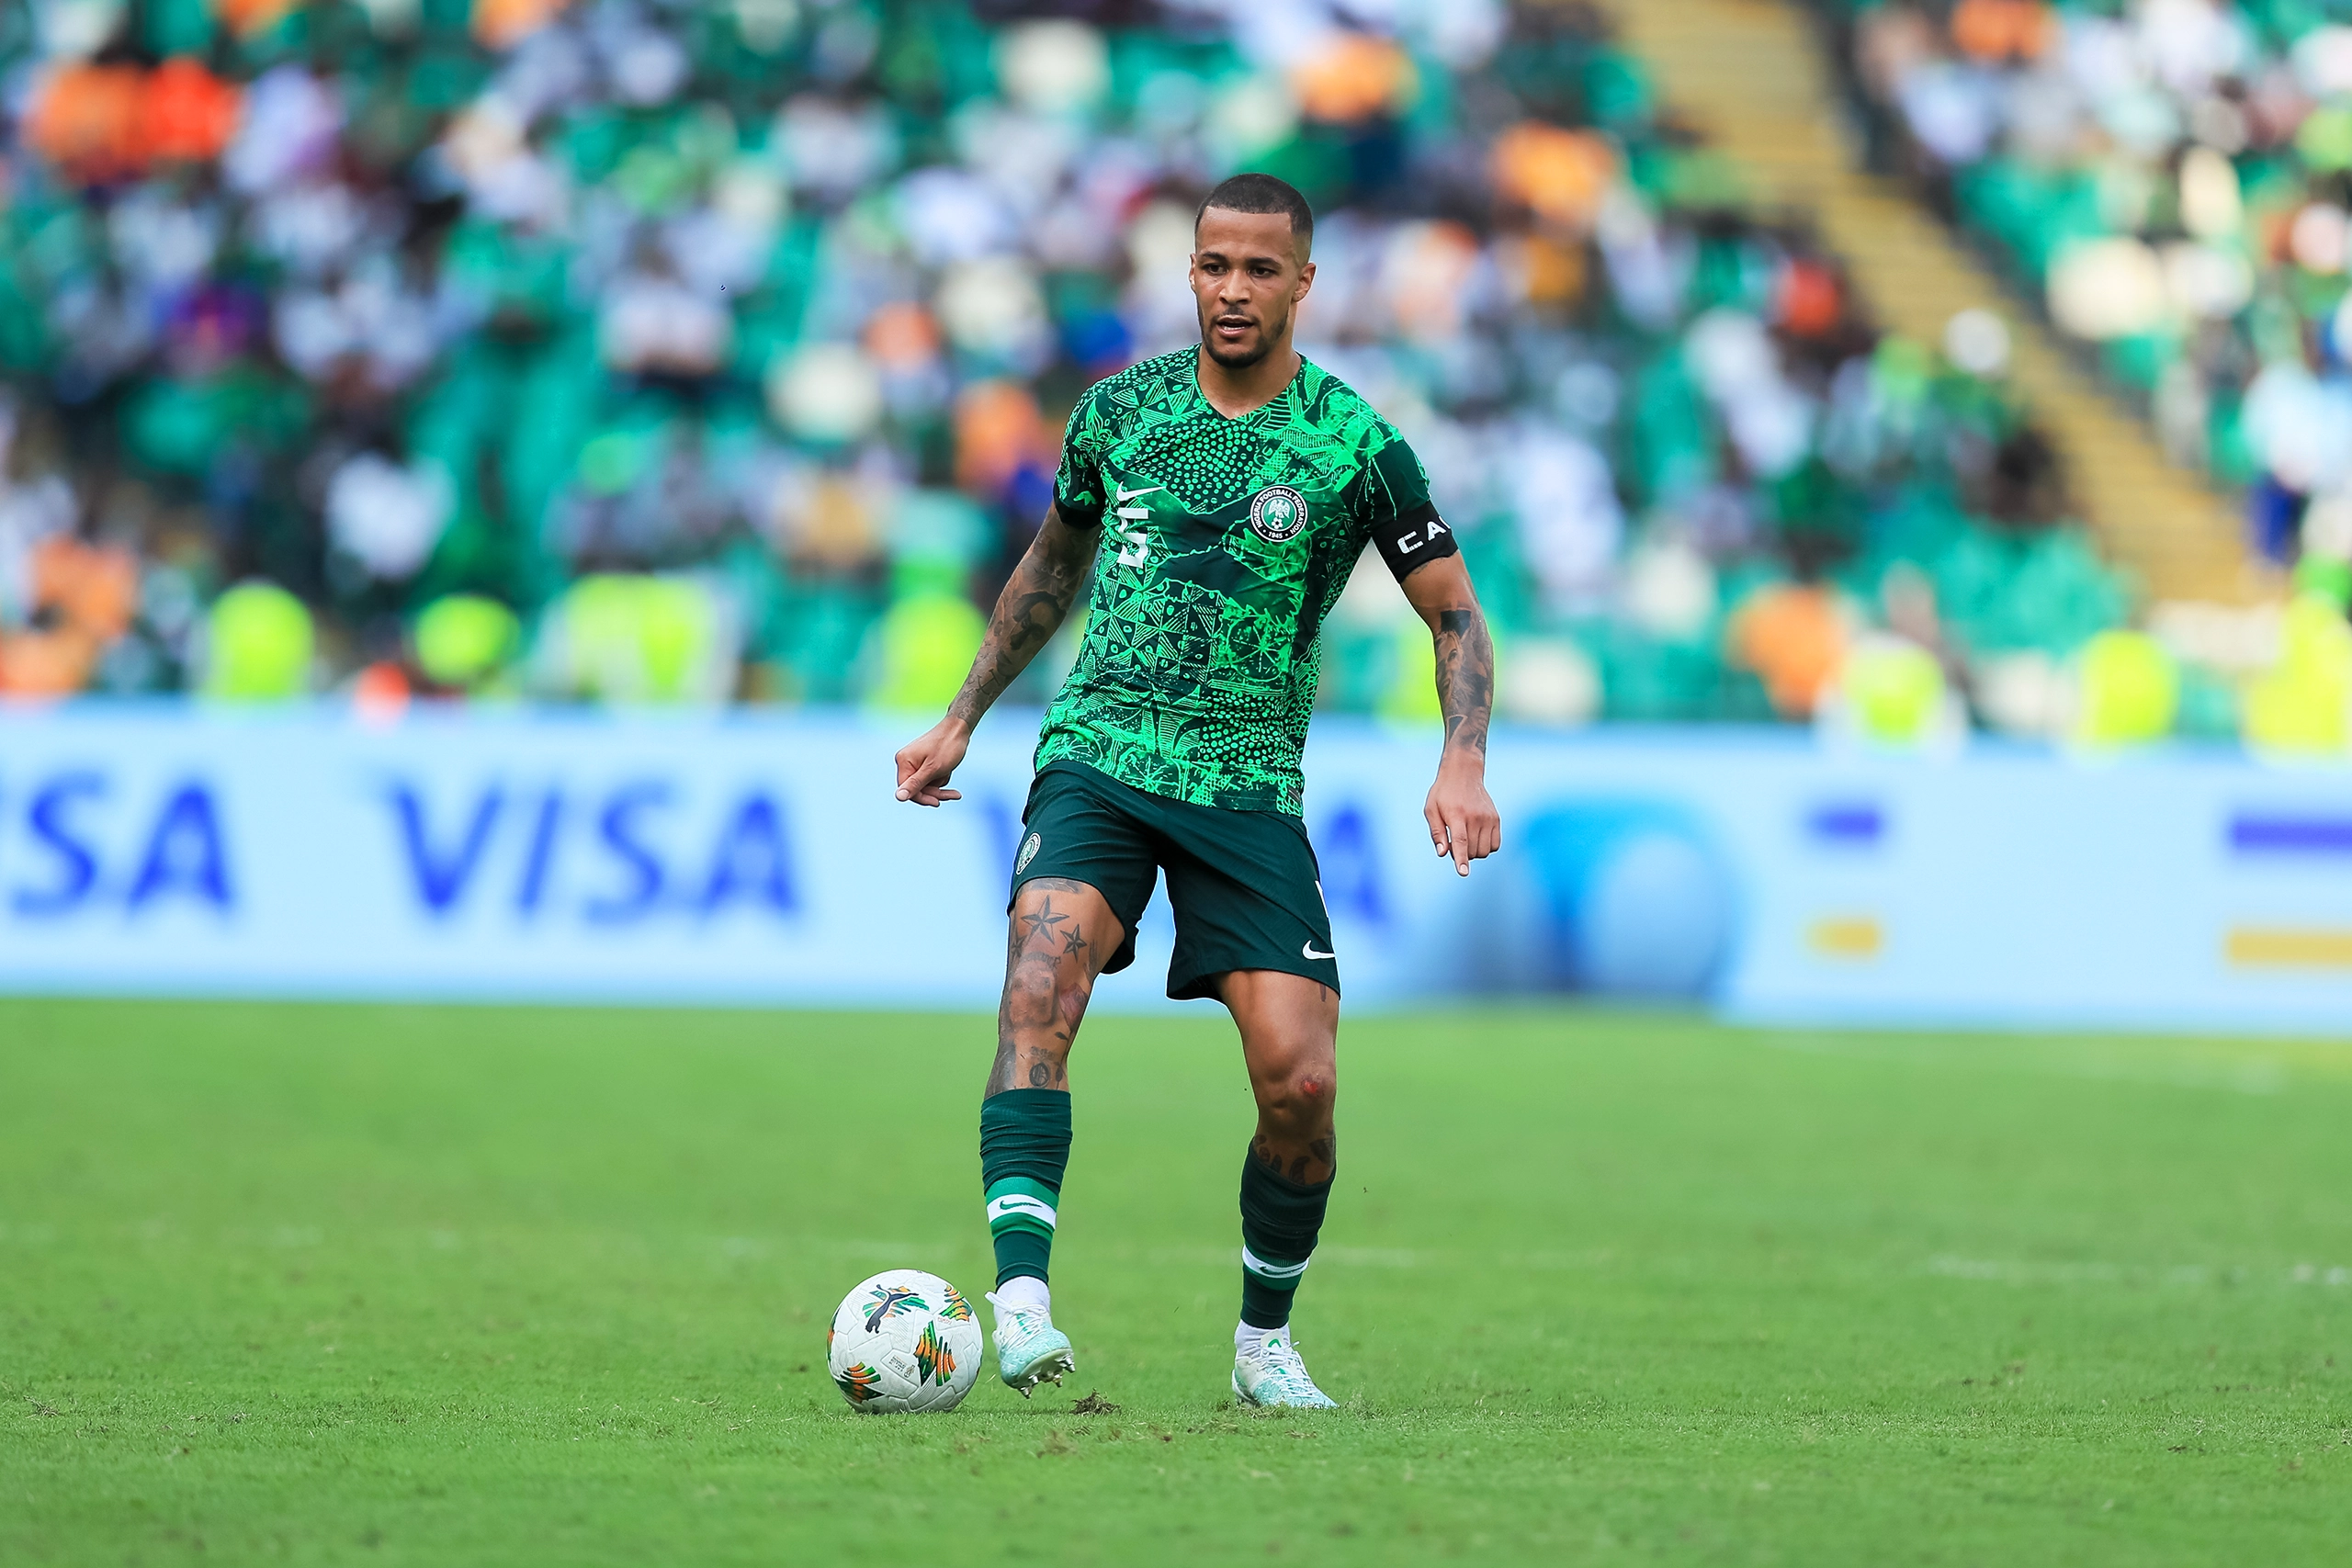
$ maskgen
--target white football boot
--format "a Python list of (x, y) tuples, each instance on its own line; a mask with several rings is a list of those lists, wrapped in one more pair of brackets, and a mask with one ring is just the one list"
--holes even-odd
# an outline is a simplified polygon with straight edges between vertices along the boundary
[(1059, 1386), (1064, 1377), (1074, 1372), (1074, 1359), (1069, 1337), (1053, 1326), (1048, 1307), (1012, 1305), (991, 1292), (986, 1298), (996, 1309), (996, 1339), (1001, 1380), (1027, 1399), (1036, 1384), (1048, 1380)]
[(1268, 1332), (1250, 1348), (1237, 1348), (1231, 1387), (1238, 1404), (1268, 1408), (1335, 1409), (1339, 1405), (1315, 1385), (1294, 1345), (1287, 1327)]

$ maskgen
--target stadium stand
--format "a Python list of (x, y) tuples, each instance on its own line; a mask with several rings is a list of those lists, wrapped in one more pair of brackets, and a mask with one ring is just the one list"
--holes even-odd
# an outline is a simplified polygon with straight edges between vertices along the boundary
[(1828, 1), (1825, 8), (1850, 89), (1869, 115), (1883, 163), (1909, 174), (1932, 202), (1997, 259), (2062, 333), (2143, 412), (2170, 457), (2244, 497), (2247, 538), (2267, 558), (2295, 570), (2297, 586), (2345, 604), (2352, 533), (2339, 518), (2352, 412), (2341, 378), (2352, 327), (2346, 299), (2346, 177), (2352, 167), (2352, 31), (2330, 5), (2154, 0), (2132, 6), (1992, 0), (1919, 6)]
[[(628, 0), (44, 0), (0, 15), (8, 139), (0, 170), (0, 361), (9, 386), (0, 531), (0, 690), (22, 695), (195, 690), (248, 701), (325, 690), (394, 707), (413, 695), (930, 705), (952, 689), (990, 594), (1044, 508), (1062, 412), (1090, 378), (1193, 335), (1182, 265), (1198, 192), (1243, 165), (1292, 178), (1324, 212), (1301, 346), (1370, 393), (1422, 451), (1498, 620), (1505, 710), (1522, 720), (1799, 718), (1879, 653), (1958, 694), (1977, 723), (2024, 734), (2065, 728), (2083, 649), (2128, 625), (2138, 584), (2094, 548), (2058, 451), (2013, 380), (2011, 335), (1987, 313), (1941, 333), (1886, 334), (1802, 211), (1752, 204), (1740, 169), (1662, 99), (1649, 67), (1591, 6), (1461, 1), (1349, 9), (1309, 0), (1105, 7), (1100, 23), (944, 0), (635, 4)], [(1326, 649), (1326, 703), (1404, 717), (1432, 711), (1427, 645), (1381, 581), (1343, 598)], [(2235, 688), (2192, 663), (2156, 730), (2234, 731)]]

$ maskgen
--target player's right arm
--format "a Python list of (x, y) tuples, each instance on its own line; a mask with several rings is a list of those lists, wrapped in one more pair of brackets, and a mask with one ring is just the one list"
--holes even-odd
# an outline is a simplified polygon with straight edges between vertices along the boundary
[(932, 807), (960, 797), (960, 792), (944, 786), (963, 759), (978, 721), (1059, 628), (1089, 575), (1098, 542), (1100, 523), (1083, 527), (1066, 519), (1062, 503), (1057, 501), (1000, 595), (970, 671), (944, 716), (935, 727), (897, 752), (897, 800)]

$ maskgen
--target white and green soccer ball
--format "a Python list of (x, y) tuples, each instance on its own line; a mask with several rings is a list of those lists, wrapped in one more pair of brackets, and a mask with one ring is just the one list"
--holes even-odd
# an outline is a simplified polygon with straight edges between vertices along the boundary
[(983, 1333), (968, 1301), (944, 1279), (917, 1269), (893, 1269), (876, 1275), (857, 1285), (840, 1304), (828, 1333), (829, 1371), (853, 1408), (868, 1414), (944, 1412), (956, 1407), (974, 1386), (983, 1354)]

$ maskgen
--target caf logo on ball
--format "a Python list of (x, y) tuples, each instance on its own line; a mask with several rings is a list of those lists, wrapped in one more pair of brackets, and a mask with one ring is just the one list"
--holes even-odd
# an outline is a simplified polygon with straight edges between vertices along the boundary
[(1261, 491), (1252, 499), (1250, 514), (1251, 526), (1262, 538), (1273, 543), (1283, 543), (1294, 538), (1303, 530), (1308, 520), (1307, 503), (1299, 491), (1287, 486), (1272, 486)]

